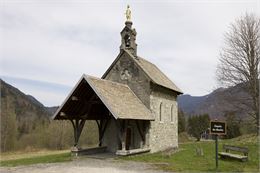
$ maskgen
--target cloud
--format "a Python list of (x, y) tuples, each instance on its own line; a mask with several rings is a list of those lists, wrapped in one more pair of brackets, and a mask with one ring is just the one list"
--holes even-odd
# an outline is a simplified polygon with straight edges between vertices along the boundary
[[(119, 53), (120, 39), (120, 32), (124, 25), (124, 11), (126, 7), (126, 2), (120, 1), (87, 1), (77, 0), (73, 1), (67, 0), (34, 0), (28, 0), (22, 1), (10, 0), (2, 2), (0, 20), (0, 41), (0, 74), (11, 78), (54, 83), (72, 87), (83, 73), (100, 77), (106, 70)], [(194, 95), (205, 95), (215, 87), (215, 70), (218, 60), (218, 53), (223, 41), (223, 35), (228, 29), (228, 25), (246, 12), (254, 12), (259, 14), (256, 7), (260, 5), (257, 0), (223, 1), (192, 0), (177, 1), (152, 1), (148, 3), (144, 1), (126, 1), (131, 5), (134, 25), (137, 31), (138, 54), (155, 64), (186, 93)], [(37, 94), (40, 101), (47, 105), (56, 105), (61, 103), (67, 94), (67, 90), (63, 90), (58, 97), (50, 84), (50, 89), (46, 86), (44, 90), (34, 87), (34, 83), (20, 84), (17, 80), (13, 80), (13, 85), (22, 87), (29, 94)]]

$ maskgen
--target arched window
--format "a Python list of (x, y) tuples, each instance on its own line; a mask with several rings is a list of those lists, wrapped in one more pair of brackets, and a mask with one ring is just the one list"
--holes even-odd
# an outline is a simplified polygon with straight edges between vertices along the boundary
[(159, 113), (159, 121), (162, 122), (162, 101), (160, 104), (160, 107), (159, 110), (160, 108)]
[(175, 121), (174, 120), (174, 116), (173, 118), (174, 115), (174, 111), (173, 113), (174, 109), (172, 104), (171, 106), (170, 119), (171, 122)]

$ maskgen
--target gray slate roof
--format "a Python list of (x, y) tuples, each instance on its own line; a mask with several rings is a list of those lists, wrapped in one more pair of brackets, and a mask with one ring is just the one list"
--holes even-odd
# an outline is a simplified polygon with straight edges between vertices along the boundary
[(107, 107), (110, 111), (115, 117), (115, 118), (124, 119), (131, 119), (150, 120), (154, 120), (154, 117), (152, 115), (151, 111), (147, 109), (144, 105), (128, 86), (123, 84), (118, 83), (107, 80), (92, 77), (88, 76), (85, 76), (85, 77), (87, 81), (94, 90), (98, 96)]
[[(146, 74), (151, 80), (152, 82), (156, 84), (164, 87), (177, 92), (180, 94), (184, 93), (160, 70), (157, 66), (150, 62), (138, 56), (138, 58), (134, 57), (129, 51), (124, 49), (124, 53), (125, 51), (136, 63), (136, 64), (140, 66), (140, 67)], [(103, 79), (118, 60), (121, 56), (122, 52), (121, 52), (116, 59), (107, 70), (102, 77)]]
[[(94, 77), (86, 75), (83, 75), (80, 81), (82, 80), (86, 80), (87, 82), (91, 87), (100, 99), (116, 119), (126, 119), (149, 120), (154, 120), (154, 117), (149, 109), (148, 110), (145, 106), (133, 92), (127, 85), (122, 84), (114, 82), (107, 80), (101, 79)], [(58, 115), (59, 111), (64, 105), (66, 101), (60, 107), (53, 117), (54, 120), (57, 115)], [(75, 89), (78, 87), (76, 86), (73, 88)], [(70, 96), (69, 94), (68, 99)]]
[[(138, 56), (138, 60), (137, 58), (134, 58), (134, 59), (136, 62), (144, 71), (151, 79), (155, 84), (160, 85), (172, 90), (176, 91), (180, 93), (184, 93), (166, 76), (158, 67), (157, 69), (157, 66), (150, 62)], [(131, 55), (130, 52), (129, 54)]]

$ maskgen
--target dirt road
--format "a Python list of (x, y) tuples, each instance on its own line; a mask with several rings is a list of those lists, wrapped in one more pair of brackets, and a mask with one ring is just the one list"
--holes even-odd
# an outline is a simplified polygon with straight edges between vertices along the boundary
[(164, 172), (157, 169), (156, 168), (156, 167), (150, 164), (128, 161), (116, 160), (112, 158), (101, 159), (93, 158), (81, 158), (77, 159), (72, 160), (74, 161), (69, 162), (59, 163), (43, 164), (39, 164), (27, 166), (21, 166), (10, 168), (5, 168), (1, 167), (0, 170), (1, 173), (141, 173), (162, 173)]

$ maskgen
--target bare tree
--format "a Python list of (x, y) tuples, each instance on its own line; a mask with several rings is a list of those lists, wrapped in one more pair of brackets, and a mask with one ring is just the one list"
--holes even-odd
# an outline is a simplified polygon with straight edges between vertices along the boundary
[(225, 35), (225, 40), (224, 45), (220, 52), (220, 62), (217, 68), (217, 78), (223, 85), (228, 86), (233, 86), (241, 83), (244, 87), (250, 98), (250, 100), (240, 104), (250, 103), (249, 107), (253, 110), (248, 114), (254, 119), (258, 134), (259, 132), (259, 75), (260, 43), (260, 18), (252, 14), (245, 14), (245, 16), (241, 17), (231, 24), (230, 29)]

